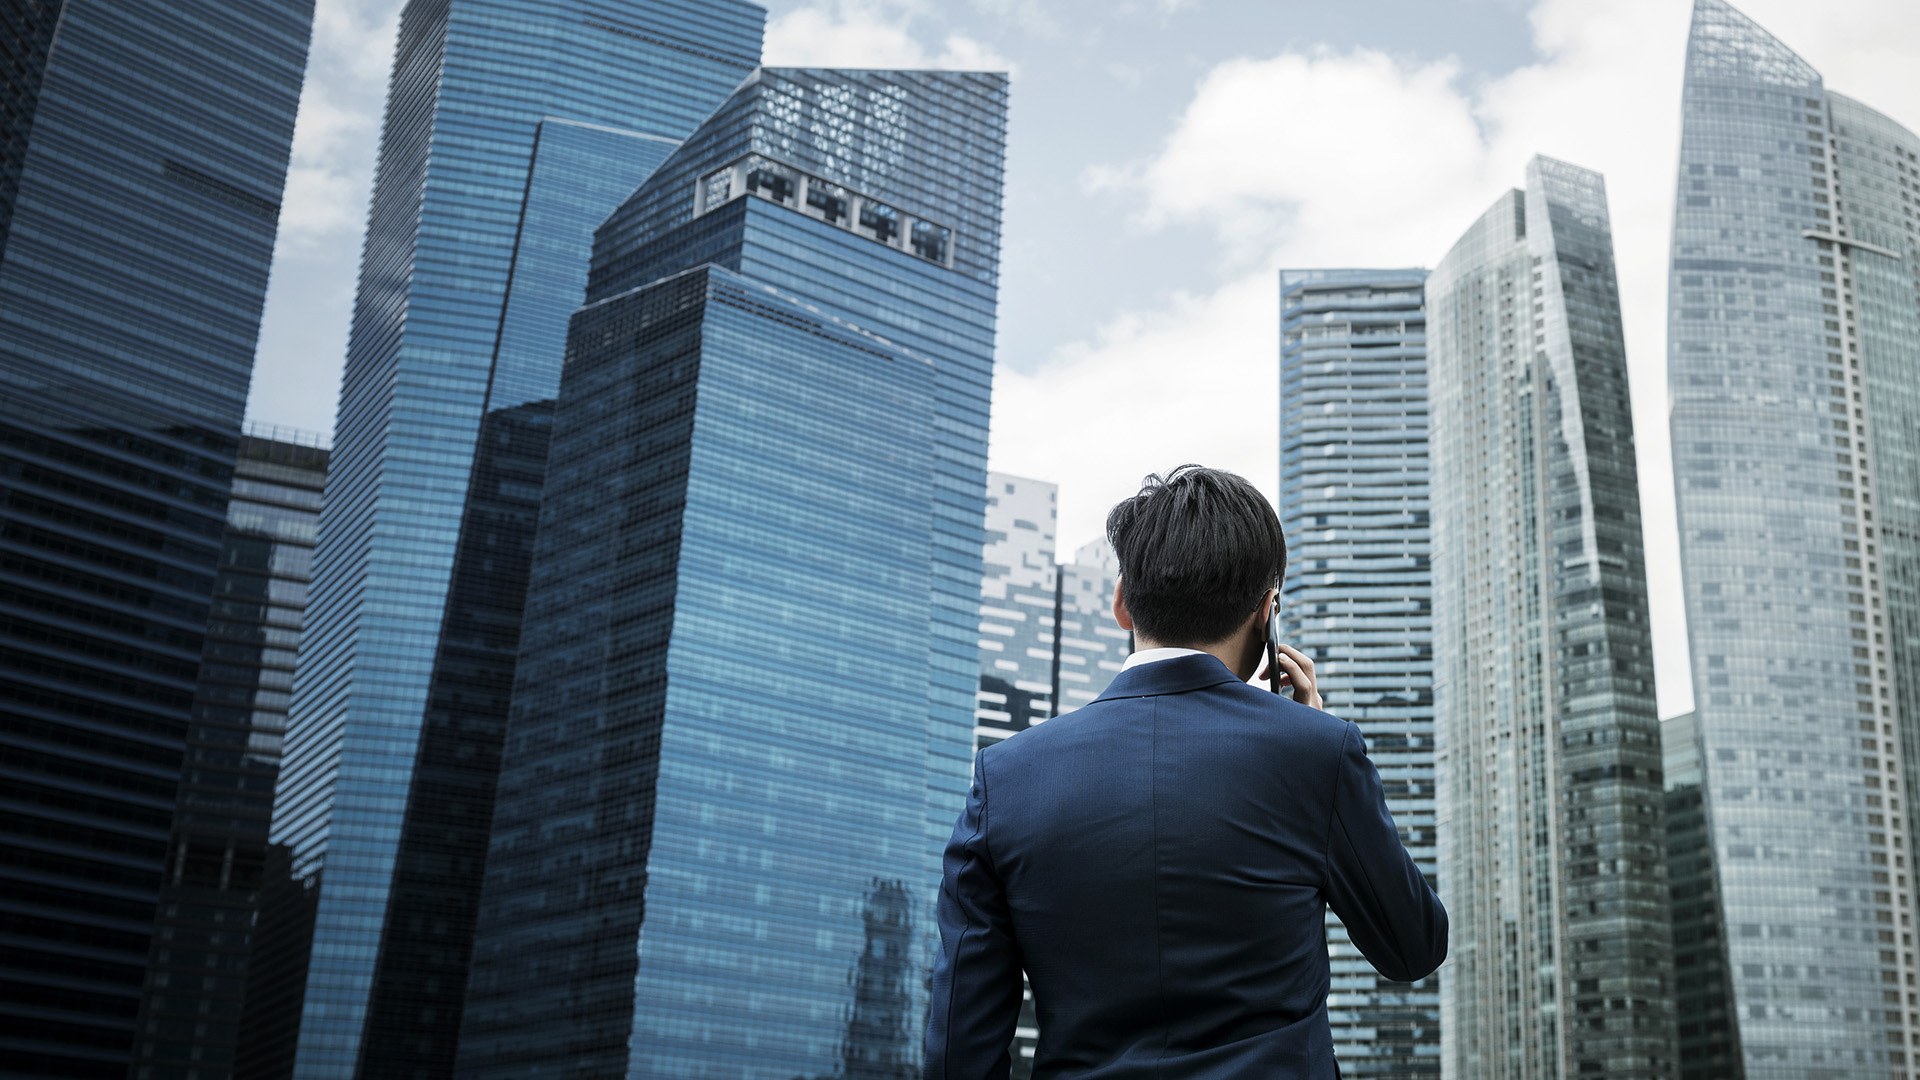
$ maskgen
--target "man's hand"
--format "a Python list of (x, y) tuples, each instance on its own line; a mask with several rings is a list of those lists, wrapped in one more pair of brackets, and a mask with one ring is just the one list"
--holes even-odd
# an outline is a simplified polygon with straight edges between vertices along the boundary
[[(1324, 708), (1323, 701), (1317, 690), (1312, 659), (1299, 650), (1283, 643), (1277, 646), (1279, 667), (1277, 687), (1292, 687), (1294, 701), (1316, 709)], [(1273, 683), (1275, 675), (1269, 663), (1259, 677)]]

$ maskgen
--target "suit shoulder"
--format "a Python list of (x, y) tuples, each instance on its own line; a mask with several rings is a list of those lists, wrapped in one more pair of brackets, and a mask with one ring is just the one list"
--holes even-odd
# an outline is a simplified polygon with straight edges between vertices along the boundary
[(1354, 725), (1330, 713), (1295, 702), (1290, 698), (1250, 684), (1235, 683), (1220, 689), (1236, 701), (1274, 721), (1276, 731), (1285, 732), (1294, 740), (1300, 740), (1330, 751), (1338, 751), (1354, 729)]

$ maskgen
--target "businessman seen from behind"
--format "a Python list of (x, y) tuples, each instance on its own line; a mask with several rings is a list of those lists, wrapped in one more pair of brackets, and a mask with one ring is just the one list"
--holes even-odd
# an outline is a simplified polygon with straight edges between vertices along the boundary
[(1265, 656), (1267, 618), (1285, 569), (1285, 542), (1274, 509), (1249, 483), (1229, 473), (1186, 465), (1113, 508), (1107, 529), (1122, 568), (1114, 617), (1134, 634), (1136, 650), (1099, 700), (981, 750), (964, 812), (946, 852), (938, 912), (942, 943), (933, 980), (924, 1080), (1004, 1080), (1026, 971), (1039, 1018), (1034, 1080), (1281, 1080), (1338, 1078), (1326, 1008), (1330, 976), (1323, 915), (1330, 906), (1369, 961), (1388, 979), (1413, 982), (1433, 972), (1446, 956), (1447, 914), (1400, 841), (1359, 729), (1320, 710), (1311, 659), (1283, 645), (1275, 678), (1291, 699), (1248, 684)]

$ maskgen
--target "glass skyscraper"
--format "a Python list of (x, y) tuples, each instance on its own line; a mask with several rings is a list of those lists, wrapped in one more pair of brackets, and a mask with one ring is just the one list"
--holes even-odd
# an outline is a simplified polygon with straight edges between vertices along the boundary
[[(1293, 570), (1282, 590), (1286, 639), (1312, 656), (1327, 709), (1361, 726), (1403, 841), (1430, 879), (1435, 876), (1435, 843), (1432, 614), (1429, 536), (1425, 270), (1322, 269), (1281, 272), (1280, 512)], [(1439, 975), (1411, 985), (1388, 982), (1359, 954), (1336, 915), (1326, 914), (1332, 973), (1328, 1011), (1343, 1076), (1429, 1079), (1440, 1075)]]
[[(162, 5), (89, 0), (19, 0), (0, 11), (0, 920), (0, 1065), (10, 1076), (127, 1077), (162, 888), (234, 853), (234, 825), (207, 787), (181, 783), (183, 769), (218, 771), (240, 766), (233, 730), (201, 713), (195, 694), (219, 575), (231, 487), (312, 19), (308, 0), (186, 0)], [(232, 1025), (231, 995), (199, 1022)]]
[(313, 442), (250, 434), (241, 438), (193, 708), (193, 718), (169, 844), (171, 863), (162, 884), (131, 1080), (159, 1080), (193, 1070), (193, 1080), (223, 1080), (234, 1075), (252, 964), (253, 919), (266, 878), (268, 829), (329, 454)]
[(741, 86), (597, 232), (587, 304), (571, 323), (486, 870), (458, 1070), (477, 1079), (565, 1068), (635, 1077), (909, 1077), (917, 1072), (937, 858), (966, 788), (972, 745), (986, 448), (1006, 99), (1004, 75), (763, 69)]
[(1676, 494), (1710, 856), (1716, 861), (1738, 1050), (1746, 1078), (1910, 1076), (1920, 1028), (1910, 857), (1915, 808), (1902, 782), (1914, 774), (1920, 698), (1920, 253), (1912, 205), (1920, 193), (1920, 139), (1883, 115), (1824, 88), (1821, 73), (1722, 0), (1696, 0), (1687, 55), (1669, 290), (1669, 381)]
[(741, 0), (414, 0), (403, 9), (340, 402), (331, 485), (316, 555), (311, 616), (297, 676), (273, 838), (289, 850), (295, 877), (319, 882), (295, 1073), (302, 1077), (445, 1074), (452, 1066), (501, 734), (517, 648), (525, 569), (569, 314), (583, 299), (592, 231), (757, 64), (765, 10)]
[(1605, 189), (1598, 173), (1538, 156), (1528, 164), (1526, 189), (1502, 196), (1447, 253), (1427, 281), (1437, 818), (1440, 892), (1452, 919), (1452, 953), (1441, 978), (1443, 1075), (1465, 1078), (1525, 1078), (1598, 1074), (1613, 1078), (1669, 1078), (1675, 1065), (1671, 948), (1660, 755), (1631, 412)]

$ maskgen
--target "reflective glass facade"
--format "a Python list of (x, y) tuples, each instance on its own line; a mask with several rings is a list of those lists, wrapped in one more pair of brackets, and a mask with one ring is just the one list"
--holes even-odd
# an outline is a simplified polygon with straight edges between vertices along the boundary
[(1869, 108), (1826, 90), (1819, 72), (1722, 0), (1696, 0), (1688, 49), (1669, 287), (1669, 378), (1676, 492), (1710, 855), (1716, 861), (1738, 1049), (1747, 1078), (1909, 1076), (1920, 1025), (1912, 931), (1915, 901), (1906, 863), (1915, 822), (1901, 775), (1914, 769), (1913, 707), (1920, 652), (1916, 575), (1920, 533), (1920, 330), (1913, 211), (1920, 139)]
[[(917, 1070), (937, 858), (966, 788), (976, 694), (983, 500), (1006, 88), (1003, 75), (761, 70), (668, 158), (597, 234), (587, 307), (574, 317), (535, 552), (461, 1044), (462, 1074), (515, 1076), (576, 1062), (600, 1074), (751, 1077), (906, 1076)], [(856, 232), (849, 222), (889, 219), (907, 227)]]
[[(1281, 516), (1293, 569), (1282, 591), (1286, 640), (1312, 655), (1326, 708), (1362, 727), (1403, 840), (1430, 879), (1435, 875), (1432, 611), (1429, 536), (1425, 270), (1282, 270), (1281, 277)], [(1359, 1077), (1436, 1077), (1440, 1074), (1439, 976), (1411, 985), (1386, 981), (1361, 955), (1331, 911), (1327, 923), (1333, 980), (1327, 1006), (1343, 1075)]]
[(1440, 892), (1452, 918), (1451, 956), (1442, 974), (1442, 1073), (1460, 1077), (1670, 1077), (1675, 1065), (1670, 923), (1660, 757), (1631, 413), (1605, 191), (1599, 174), (1538, 156), (1528, 165), (1526, 190), (1504, 195), (1449, 251), (1427, 282), (1438, 859)]
[[(523, 560), (546, 421), (537, 415), (557, 393), (567, 314), (581, 302), (592, 230), (757, 64), (765, 11), (741, 0), (412, 0), (403, 11), (339, 410), (333, 483), (317, 549), (312, 613), (299, 671), (273, 838), (291, 848), (296, 876), (326, 872), (317, 907), (296, 1074), (306, 1078), (395, 1069), (443, 1074), (451, 1065), (472, 896), (484, 850), (485, 813), (512, 664)], [(370, 1024), (369, 1004), (398, 1010)], [(409, 970), (431, 950), (432, 973)], [(469, 542), (461, 530), (475, 522), (487, 528)], [(389, 943), (417, 951), (381, 958)], [(501, 579), (485, 580), (496, 553)]]
[[(598, 231), (588, 297), (594, 301), (706, 262), (728, 267), (934, 360), (936, 400), (933, 672), (927, 746), (926, 897), (937, 887), (940, 859), (970, 778), (972, 714), (978, 679), (978, 607), (1005, 134), (1006, 78), (998, 73), (842, 71), (763, 69), (744, 84)], [(917, 221), (946, 231), (915, 243), (901, 221)], [(734, 185), (737, 167), (752, 156), (765, 162)]]
[(204, 840), (224, 853), (234, 829), (206, 786), (179, 781), (231, 732), (201, 721), (195, 691), (221, 564), (229, 497), (311, 23), (313, 5), (297, 0), (190, 0), (164, 5), (92, 0), (23, 0), (0, 11), (0, 457), (0, 933), (0, 1066), (13, 1076), (127, 1077), (159, 900), (178, 840)]
[(770, 1078), (909, 1075), (917, 1062), (921, 998), (912, 920), (925, 909), (923, 835), (931, 583), (932, 362), (808, 310), (806, 304), (718, 268), (700, 268), (590, 306), (576, 316), (533, 562), (522, 657), (503, 762), (459, 1071), (474, 1078), (556, 1074)]
[(246, 435), (240, 442), (172, 829), (134, 1055), (133, 1080), (163, 1080), (192, 1073), (192, 1080), (225, 1080), (233, 1075), (249, 979), (255, 911), (266, 877), (267, 837), (326, 473), (327, 450), (308, 444)]

